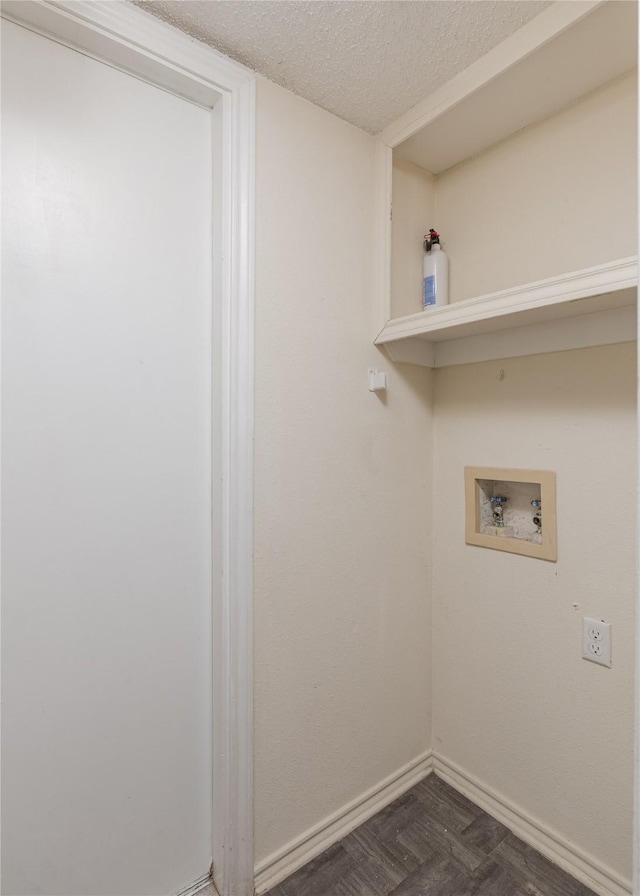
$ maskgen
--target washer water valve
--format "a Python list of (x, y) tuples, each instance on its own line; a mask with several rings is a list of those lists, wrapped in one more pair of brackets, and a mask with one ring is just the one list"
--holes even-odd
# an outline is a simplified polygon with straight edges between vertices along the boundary
[(541, 535), (542, 531), (542, 501), (538, 499), (539, 500), (532, 500), (531, 505), (534, 509), (533, 523), (536, 528), (536, 534)]
[(504, 528), (504, 515), (505, 505), (508, 499), (507, 497), (499, 496), (494, 496), (489, 499), (493, 509), (493, 514), (494, 526), (497, 528)]
[(513, 537), (513, 526), (506, 526), (504, 516), (508, 499), (506, 496), (493, 496), (489, 499), (492, 509), (493, 525), (489, 528), (488, 533), (500, 537)]

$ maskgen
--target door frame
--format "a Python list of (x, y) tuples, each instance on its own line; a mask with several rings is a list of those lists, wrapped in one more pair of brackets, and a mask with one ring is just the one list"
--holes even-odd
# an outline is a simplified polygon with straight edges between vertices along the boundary
[(252, 624), (253, 556), (254, 247), (255, 75), (250, 70), (122, 0), (82, 0), (55, 2), (48, 0), (2, 0), (1, 16), (162, 88), (211, 111), (213, 184), (212, 209), (214, 238), (212, 292), (213, 319), (212, 504), (213, 564), (212, 588), (213, 646), (213, 878), (220, 896), (254, 896), (253, 839)]

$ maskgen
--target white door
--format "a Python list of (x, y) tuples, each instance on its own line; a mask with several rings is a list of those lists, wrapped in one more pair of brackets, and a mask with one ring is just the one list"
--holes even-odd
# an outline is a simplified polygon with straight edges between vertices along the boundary
[(122, 72), (14, 24), (2, 24), (3, 608), (2, 893), (56, 896), (166, 896), (207, 875), (211, 858), (211, 227), (211, 113)]

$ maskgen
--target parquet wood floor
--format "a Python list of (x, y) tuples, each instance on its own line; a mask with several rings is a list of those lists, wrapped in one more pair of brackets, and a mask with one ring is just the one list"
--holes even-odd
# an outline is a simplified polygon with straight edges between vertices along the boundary
[(432, 774), (353, 832), (271, 890), (266, 896), (597, 896), (589, 888), (581, 884), (520, 840), (505, 827), (436, 776)]

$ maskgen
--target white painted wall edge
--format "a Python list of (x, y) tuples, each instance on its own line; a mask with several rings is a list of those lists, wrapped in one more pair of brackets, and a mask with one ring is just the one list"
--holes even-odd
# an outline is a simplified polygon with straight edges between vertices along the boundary
[(222, 94), (255, 77), (245, 67), (122, 0), (10, 0), (2, 0), (2, 16), (112, 65), (207, 108), (211, 108)]
[(223, 626), (213, 655), (214, 741), (214, 817), (222, 820), (214, 828), (215, 882), (221, 896), (253, 896), (253, 738), (252, 716), (253, 482), (255, 150), (255, 73), (127, 3), (104, 0), (53, 2), (46, 0), (5, 0), (1, 10), (4, 17), (212, 110), (220, 132), (212, 161), (220, 167), (214, 215), (221, 250), (220, 255), (212, 288), (220, 297), (220, 366), (214, 377), (213, 439), (214, 477), (222, 486), (214, 489), (214, 554), (223, 575), (214, 577), (213, 615)]
[[(635, 691), (634, 696), (634, 807), (633, 840), (633, 894), (640, 894), (640, 556), (636, 552), (636, 635), (635, 639), (636, 653)], [(637, 541), (638, 520), (640, 520), (640, 451), (637, 456), (636, 515), (636, 539)], [(636, 408), (640, 408), (640, 356), (637, 360), (638, 367)], [(640, 445), (640, 415), (636, 412), (637, 424), (637, 445)]]
[(255, 83), (253, 79), (223, 98), (224, 105), (222, 186), (224, 215), (223, 236), (220, 392), (221, 432), (220, 449), (221, 493), (220, 520), (221, 578), (217, 580), (220, 592), (213, 597), (222, 623), (214, 643), (213, 690), (213, 758), (214, 802), (221, 801), (222, 823), (218, 831), (214, 822), (214, 882), (221, 896), (253, 896), (253, 567), (254, 372), (255, 136)]
[[(640, 557), (636, 551), (636, 637), (635, 641), (636, 651), (636, 665), (634, 703), (634, 756), (635, 760), (634, 769), (634, 812), (633, 835), (633, 894), (640, 894)], [(636, 542), (637, 542), (640, 513), (640, 450), (637, 454), (636, 500)], [(638, 385), (636, 403), (637, 445), (640, 445), (640, 415), (637, 410), (640, 406), (640, 357), (637, 357), (638, 373)], [(636, 208), (640, 207), (640, 178), (638, 178), (636, 201)], [(640, 141), (640, 114), (637, 121), (637, 137)], [(640, 23), (639, 21), (638, 42), (640, 46)], [(640, 97), (638, 97), (638, 112), (640, 113)], [(640, 158), (638, 163), (640, 172)], [(640, 337), (636, 328), (637, 337)]]
[(433, 769), (436, 774), (469, 799), (505, 825), (511, 831), (561, 868), (602, 896), (632, 896), (631, 882), (625, 879), (517, 805), (462, 768), (438, 754), (433, 755)]
[(255, 888), (257, 894), (264, 893), (285, 879), (291, 874), (348, 834), (432, 772), (432, 751), (427, 751), (352, 801), (269, 856), (257, 865), (255, 871)]
[(376, 191), (374, 239), (374, 261), (376, 268), (374, 303), (374, 339), (384, 328), (391, 316), (391, 239), (392, 217), (392, 182), (393, 160), (392, 150), (383, 143), (378, 140), (375, 152)]

